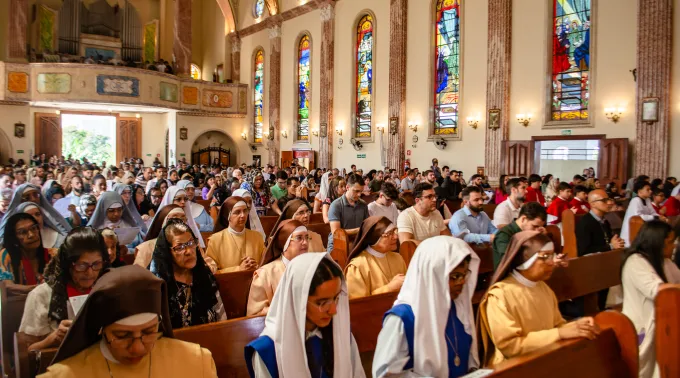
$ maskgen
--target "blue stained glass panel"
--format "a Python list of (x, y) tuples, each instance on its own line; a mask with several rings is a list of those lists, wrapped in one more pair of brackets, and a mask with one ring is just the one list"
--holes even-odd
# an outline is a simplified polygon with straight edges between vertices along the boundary
[(435, 48), (434, 107), (434, 135), (456, 135), (458, 131), (458, 108), (460, 92), (460, 32), (461, 0), (438, 0), (435, 12)]

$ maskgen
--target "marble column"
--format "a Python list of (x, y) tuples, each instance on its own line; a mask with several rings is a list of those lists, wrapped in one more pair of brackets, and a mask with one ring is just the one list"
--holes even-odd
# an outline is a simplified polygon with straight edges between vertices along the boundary
[(175, 0), (174, 36), (173, 49), (173, 54), (175, 58), (175, 74), (179, 76), (189, 77), (191, 72), (192, 52), (192, 0)]
[(240, 69), (241, 47), (241, 40), (237, 32), (234, 32), (229, 34), (231, 45), (231, 78), (234, 83), (240, 83)]
[(487, 97), (486, 105), (487, 113), (492, 109), (500, 109), (500, 127), (492, 130), (486, 127), (485, 159), (486, 173), (491, 181), (497, 181), (502, 173), (502, 142), (508, 139), (509, 135), (510, 115), (510, 94), (511, 54), (512, 10), (512, 0), (489, 0), (488, 40)]
[[(282, 20), (271, 18), (272, 24), (269, 30), (270, 46), (270, 56), (268, 61), (269, 67), (269, 95), (268, 99), (269, 119), (269, 124), (268, 163), (272, 165), (280, 165), (279, 157), (280, 155), (280, 107), (281, 57), (281, 26)], [(288, 137), (293, 137), (291, 132)]]
[(15, 62), (27, 62), (27, 53), (26, 49), (27, 41), (28, 4), (28, 0), (9, 0), (9, 30), (7, 52), (8, 61)]
[[(406, 104), (407, 37), (407, 8), (408, 0), (391, 0), (390, 5), (390, 51), (389, 62), (390, 66), (389, 75), (389, 106), (388, 111), (389, 119), (385, 130), (387, 141), (386, 145), (387, 151), (387, 167), (396, 169), (402, 174), (404, 165), (405, 155)], [(397, 118), (397, 124), (395, 130), (392, 119)]]
[(320, 134), (319, 141), (319, 167), (329, 168), (333, 168), (333, 136), (334, 132), (333, 109), (334, 81), (334, 41), (335, 1), (329, 1), (321, 6), (320, 11), (320, 16), (322, 24), (321, 56), (320, 73), (320, 99), (319, 130)]
[[(644, 174), (654, 178), (658, 177), (665, 178), (668, 172), (671, 93), (670, 87), (671, 71), (673, 20), (673, 0), (646, 0), (638, 2), (637, 65), (636, 116), (637, 122), (635, 146), (634, 175)], [(658, 121), (647, 123), (641, 121), (642, 100), (649, 97), (659, 98), (658, 111)]]

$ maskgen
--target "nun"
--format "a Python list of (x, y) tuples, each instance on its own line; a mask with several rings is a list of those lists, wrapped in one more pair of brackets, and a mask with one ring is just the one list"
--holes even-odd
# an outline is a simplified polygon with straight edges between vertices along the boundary
[(200, 232), (212, 232), (214, 227), (214, 223), (211, 217), (206, 210), (204, 206), (194, 202), (195, 196), (195, 186), (190, 180), (180, 180), (176, 186), (184, 190), (188, 200), (187, 206), (190, 210), (191, 216), (198, 227)]
[(472, 299), (475, 290), (480, 260), (467, 243), (462, 240), (447, 236), (437, 236), (423, 241), (417, 248), (394, 306), (386, 313), (378, 340), (373, 362), (373, 377), (402, 376), (433, 377), (459, 377), (480, 366), (477, 349), (476, 331), (473, 312)]
[(192, 216), (188, 198), (186, 191), (177, 186), (171, 186), (165, 193), (158, 208), (157, 213), (160, 213), (163, 208), (171, 204), (175, 204), (183, 209), (186, 217), (186, 224), (191, 228), (193, 233), (197, 238), (201, 248), (206, 248), (206, 245), (202, 237), (198, 227)]
[(389, 292), (399, 291), (402, 287), (407, 268), (404, 260), (398, 252), (398, 239), (396, 226), (387, 218), (383, 216), (373, 216), (364, 220), (357, 235), (355, 245), (348, 258), (348, 264), (345, 269), (350, 299), (362, 297)]
[(145, 241), (135, 248), (135, 259), (134, 264), (147, 268), (151, 262), (152, 256), (158, 237), (163, 229), (167, 224), (171, 220), (177, 219), (183, 223), (187, 223), (187, 219), (186, 215), (181, 207), (177, 205), (172, 204), (166, 206), (160, 211), (154, 217), (148, 232), (145, 237)]
[(294, 220), (285, 220), (279, 224), (272, 234), (271, 240), (265, 251), (261, 266), (254, 272), (247, 304), (247, 316), (254, 315), (266, 315), (279, 283), (289, 263), (298, 256), (307, 252), (310, 245), (308, 231), (301, 222)]
[(553, 243), (548, 236), (536, 231), (524, 231), (513, 235), (505, 255), (491, 280), (489, 288), (479, 305), (479, 334), (483, 349), (482, 363), (486, 366), (493, 367), (508, 359), (547, 347), (560, 340), (584, 337), (593, 340), (599, 332), (592, 317), (584, 317), (570, 323), (565, 322), (560, 313), (555, 294), (545, 282), (550, 278), (556, 266), (556, 256)]
[(63, 244), (65, 239), (66, 239), (67, 233), (59, 230), (59, 229), (56, 225), (52, 223), (50, 219), (44, 216), (38, 205), (32, 202), (24, 202), (17, 207), (18, 212), (29, 214), (35, 218), (39, 225), (42, 242), (44, 247), (50, 249), (58, 249)]
[(216, 368), (210, 351), (195, 344), (174, 339), (171, 325), (166, 284), (147, 270), (135, 265), (131, 265), (106, 271), (96, 283), (65, 337), (51, 365), (41, 378), (77, 378), (84, 377), (99, 378), (122, 377), (186, 377), (217, 378)]
[(248, 206), (249, 210), (249, 229), (259, 232), (262, 236), (263, 240), (267, 238), (262, 225), (258, 216), (256, 208), (252, 203), (252, 196), (249, 190), (245, 189), (238, 189), (232, 192), (232, 196), (238, 197), (242, 197), (245, 201)]
[[(273, 228), (274, 231), (280, 223), (288, 219), (293, 219), (302, 223), (305, 228), (309, 226), (311, 215), (311, 208), (308, 202), (302, 199), (294, 199), (287, 203)], [(309, 247), (309, 251), (314, 252), (321, 252), (326, 251), (326, 247), (324, 247), (321, 235), (308, 229), (308, 234), (310, 238)], [(266, 240), (266, 244), (271, 241)]]
[[(115, 192), (104, 192), (100, 197), (94, 212), (87, 225), (96, 229), (100, 230), (105, 228), (118, 229), (132, 228), (136, 227), (136, 222), (125, 205), (121, 196)], [(129, 251), (133, 251), (136, 246), (142, 243), (144, 235), (140, 230), (135, 237), (130, 243), (126, 245)]]
[(114, 185), (113, 190), (120, 195), (123, 200), (123, 204), (129, 213), (135, 221), (135, 226), (140, 227), (142, 232), (145, 233), (149, 230), (146, 224), (139, 213), (132, 199), (133, 192), (132, 185), (123, 184), (119, 183)]
[(317, 378), (326, 377), (361, 378), (365, 376), (356, 342), (350, 330), (349, 303), (346, 286), (341, 268), (323, 253), (307, 253), (299, 256), (290, 262), (280, 282), (265, 321), (265, 328), (258, 338), (245, 347), (245, 357), (250, 376), (255, 378), (284, 377)]
[(228, 197), (221, 207), (216, 225), (207, 248), (207, 255), (216, 262), (220, 272), (225, 272), (255, 270), (260, 264), (264, 247), (264, 240), (261, 234), (248, 228), (249, 224), (249, 209), (244, 197)]

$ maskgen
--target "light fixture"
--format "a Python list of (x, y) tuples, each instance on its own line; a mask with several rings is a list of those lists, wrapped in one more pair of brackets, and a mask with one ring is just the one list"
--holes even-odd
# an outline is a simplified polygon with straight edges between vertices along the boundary
[(244, 140), (247, 140), (247, 136), (246, 132), (242, 132), (241, 134), (241, 138)]
[(605, 117), (615, 123), (617, 123), (620, 119), (625, 109), (621, 108), (605, 108)]
[(113, 109), (108, 109), (109, 114), (110, 113), (113, 113)]
[(282, 137), (287, 139), (288, 135), (287, 130), (281, 130), (281, 135)]
[(61, 113), (61, 111), (59, 110), (57, 110), (55, 111), (56, 115), (60, 115)]
[(135, 116), (137, 119), (141, 118), (141, 116), (138, 112)]
[(478, 125), (480, 121), (480, 117), (479, 115), (475, 117), (467, 117), (467, 121), (468, 125), (474, 129), (477, 129)]
[(342, 136), (342, 128), (336, 128), (336, 131), (337, 135)]
[(526, 127), (528, 126), (531, 120), (532, 116), (532, 114), (517, 114), (516, 116), (518, 123)]
[(409, 129), (413, 131), (413, 132), (417, 132), (418, 125), (414, 122), (409, 122), (408, 125)]
[(318, 137), (319, 135), (319, 130), (315, 129), (313, 130), (312, 131), (312, 135)]
[(377, 131), (381, 133), (382, 134), (384, 134), (385, 127), (384, 124), (378, 124), (376, 127)]

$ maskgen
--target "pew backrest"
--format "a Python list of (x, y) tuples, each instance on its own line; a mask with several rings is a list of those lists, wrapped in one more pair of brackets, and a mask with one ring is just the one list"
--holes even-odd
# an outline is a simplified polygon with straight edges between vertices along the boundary
[(246, 314), (250, 286), (253, 278), (253, 271), (235, 271), (237, 272), (219, 273), (215, 274), (219, 289), (220, 294), (228, 319), (232, 319), (246, 316)]
[(15, 377), (15, 373), (13, 368), (14, 362), (14, 346), (13, 335), (19, 329), (23, 315), (27, 294), (18, 294), (10, 293), (4, 283), (0, 282), (0, 349), (2, 353), (2, 370), (3, 376)]
[(446, 199), (445, 204), (453, 215), (454, 213), (462, 208), (462, 200), (459, 199), (454, 201), (452, 200), (447, 200)]
[(216, 206), (212, 206), (209, 212), (214, 224), (216, 225), (218, 221), (219, 212), (219, 208)]
[(333, 249), (331, 252), (331, 257), (343, 270), (346, 266), (348, 261), (347, 261), (351, 246), (350, 240), (348, 235), (344, 229), (338, 229), (333, 232), (333, 242), (334, 240)]
[(407, 240), (399, 244), (399, 252), (405, 262), (407, 269), (409, 265), (412, 258), (415, 253), (417, 246), (415, 242), (411, 240)]
[(213, 234), (213, 232), (201, 232), (201, 236), (207, 248), (208, 242), (210, 238)]
[(680, 377), (680, 354), (679, 350), (680, 346), (680, 305), (680, 285), (664, 284), (659, 290), (655, 299), (655, 314), (656, 324), (655, 335), (656, 357), (660, 372), (661, 378), (671, 378)]
[(606, 214), (604, 218), (605, 220), (609, 221), (613, 234), (620, 234), (622, 227), (622, 223), (625, 216), (625, 211), (619, 210), (621, 211), (613, 211)]
[(579, 221), (583, 215), (576, 215), (570, 210), (568, 209), (563, 211), (562, 216), (562, 233), (563, 247), (562, 252), (571, 258), (578, 257), (578, 249), (575, 231), (576, 225)]
[(265, 235), (270, 236), (275, 224), (279, 217), (277, 216), (261, 216), (260, 219)]
[(211, 200), (204, 200), (200, 198), (196, 198), (194, 199), (195, 203), (196, 203), (204, 207), (205, 211), (209, 213), (210, 212), (210, 208)]
[(487, 214), (490, 219), (492, 220), (494, 219), (494, 215), (497, 205), (498, 204), (492, 203), (488, 203), (490, 204), (485, 204), (481, 207), (483, 207), (483, 211)]
[(563, 253), (563, 247), (559, 244), (561, 244), (561, 231), (559, 227), (555, 225), (549, 225), (545, 227), (545, 228), (553, 243), (555, 247), (555, 253)]
[(416, 205), (415, 204), (415, 198), (413, 193), (400, 193), (399, 197), (404, 199), (405, 202), (410, 206)]
[(309, 220), (310, 225), (313, 224), (317, 224), (324, 223), (323, 214), (324, 213), (312, 213), (310, 216), (310, 222)]
[(634, 216), (629, 219), (629, 239), (631, 244), (636, 238), (638, 234), (645, 222), (641, 217), (637, 216)]
[(328, 243), (328, 239), (330, 232), (330, 224), (322, 223), (311, 223), (311, 221), (307, 228), (310, 232), (311, 231), (318, 233), (321, 237), (324, 247), (327, 247)]

